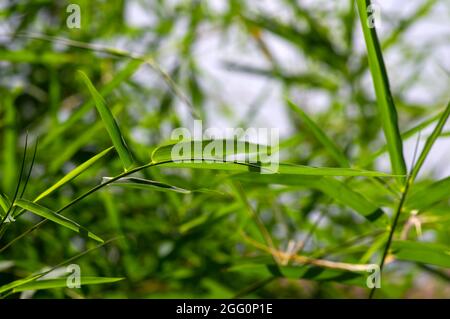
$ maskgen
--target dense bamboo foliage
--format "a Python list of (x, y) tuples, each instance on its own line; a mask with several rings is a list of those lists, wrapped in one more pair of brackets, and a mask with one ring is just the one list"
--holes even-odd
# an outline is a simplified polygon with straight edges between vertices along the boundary
[[(437, 61), (434, 52), (449, 52), (448, 34), (412, 45), (410, 31), (447, 9), (446, 23), (450, 6), (435, 0), (413, 1), (394, 14), (381, 5), (382, 27), (371, 24), (370, 0), (310, 1), (279, 0), (275, 1), (96, 1), (79, 0), (81, 28), (69, 28), (67, 1), (5, 1), (0, 7), (0, 296), (6, 298), (163, 298), (174, 297), (225, 298), (239, 297), (334, 298), (450, 297), (450, 199), (449, 94), (448, 61)], [(206, 160), (196, 150), (188, 158), (174, 159), (173, 150), (181, 145), (170, 135), (175, 128), (191, 128), (195, 120), (201, 120), (204, 128), (279, 128), (280, 142), (271, 152), (280, 152), (276, 169), (258, 160), (229, 159), (227, 152)], [(66, 266), (78, 264), (81, 271), (81, 288), (68, 288)], [(375, 265), (381, 269), (381, 289), (367, 287), (367, 279)], [(247, 157), (256, 143), (232, 140), (231, 144)], [(435, 68), (431, 75), (426, 71), (431, 62)], [(228, 141), (215, 138), (220, 146)], [(191, 146), (192, 139), (180, 146)]]

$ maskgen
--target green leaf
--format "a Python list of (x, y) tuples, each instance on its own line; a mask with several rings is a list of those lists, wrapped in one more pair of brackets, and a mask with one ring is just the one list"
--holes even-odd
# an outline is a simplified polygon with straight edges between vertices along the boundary
[[(57, 278), (55, 279), (49, 279), (37, 280), (20, 285), (14, 288), (12, 292), (15, 293), (30, 290), (38, 290), (58, 288), (67, 288), (67, 278)], [(80, 286), (89, 285), (112, 283), (117, 282), (122, 280), (125, 278), (105, 277), (89, 277), (80, 277)]]
[(23, 285), (24, 285), (37, 279), (41, 277), (43, 275), (39, 274), (34, 276), (33, 276), (17, 280), (11, 282), (5, 285), (1, 286), (0, 287), (0, 294), (13, 289), (16, 287)]
[(410, 210), (414, 209), (419, 210), (423, 210), (441, 201), (450, 199), (450, 176), (449, 176), (430, 185), (426, 185), (422, 188), (420, 188), (412, 192), (409, 196), (406, 203), (406, 207)]
[(168, 144), (157, 147), (152, 153), (151, 158), (152, 162), (156, 163), (168, 161), (175, 161), (201, 159), (219, 159), (224, 161), (234, 156), (243, 155), (254, 155), (255, 157), (259, 154), (265, 154), (270, 155), (277, 150), (273, 147), (249, 142), (230, 139), (208, 139), (197, 141), (193, 140), (172, 142)]
[(281, 163), (279, 166), (278, 173), (281, 174), (309, 175), (316, 176), (354, 176), (377, 177), (391, 177), (395, 175), (392, 175), (381, 172), (364, 170), (360, 169), (345, 168), (323, 167), (316, 167), (300, 165), (293, 164)]
[(412, 261), (427, 264), (435, 265), (450, 268), (450, 247), (436, 244), (432, 243), (423, 242), (403, 241), (394, 241), (391, 248), (394, 255), (397, 259), (401, 260)]
[(387, 143), (393, 174), (406, 175), (406, 166), (403, 154), (403, 147), (398, 124), (397, 113), (393, 98), (390, 89), (389, 81), (375, 27), (376, 26), (369, 26), (370, 16), (369, 18), (368, 8), (371, 4), (371, 0), (357, 0), (357, 5), (368, 54), (369, 65), (372, 76), (377, 102), (378, 109), (385, 136)]
[[(416, 23), (421, 18), (427, 15), (437, 1), (438, 0), (430, 0), (425, 2), (412, 14), (410, 16), (403, 19), (400, 19), (389, 36), (384, 38), (382, 45), (382, 49), (385, 50), (389, 48), (393, 45), (399, 42), (399, 38), (407, 32), (411, 27), (416, 25)], [(363, 56), (361, 61), (359, 70), (355, 73), (359, 75), (366, 69), (367, 65), (366, 56)]]
[(319, 190), (343, 205), (350, 207), (370, 221), (372, 222), (377, 221), (381, 223), (386, 223), (386, 216), (382, 210), (374, 204), (368, 200), (361, 194), (353, 190), (344, 183), (329, 177), (306, 176), (288, 175), (267, 175), (261, 174), (247, 173), (235, 175), (233, 177), (245, 182), (254, 183), (270, 184), (296, 186), (305, 187)]
[(324, 146), (329, 153), (337, 162), (340, 166), (345, 167), (349, 167), (350, 165), (347, 158), (342, 152), (336, 145), (310, 117), (299, 107), (289, 100), (287, 100), (288, 106), (298, 115), (320, 143)]
[(416, 9), (416, 11), (410, 16), (399, 21), (398, 25), (390, 35), (383, 43), (383, 49), (387, 48), (394, 44), (399, 42), (399, 37), (403, 34), (410, 29), (411, 26), (415, 26), (416, 22), (428, 14), (431, 9), (433, 8), (437, 1), (438, 0), (427, 0), (429, 1), (424, 1), (422, 5)]
[(89, 90), (94, 100), (96, 107), (109, 134), (113, 144), (116, 149), (123, 164), (125, 170), (130, 169), (133, 165), (133, 160), (131, 154), (128, 149), (121, 133), (119, 127), (112, 114), (109, 108), (107, 107), (103, 98), (100, 94), (95, 88), (90, 80), (84, 72), (78, 71)]
[[(5, 213), (9, 210), (9, 208), (11, 205), (11, 203), (7, 196), (4, 194), (0, 193), (0, 206), (4, 212)], [(5, 215), (2, 213), (0, 215), (1, 216)]]
[(191, 159), (186, 161), (174, 162), (159, 162), (158, 165), (163, 167), (178, 168), (208, 169), (209, 170), (222, 170), (234, 172), (246, 172), (250, 171), (270, 173), (269, 174), (276, 172), (268, 168), (256, 163), (249, 163), (233, 161), (227, 162), (212, 159), (207, 162), (201, 162), (201, 160), (197, 160), (199, 161), (194, 163), (195, 159)]
[(23, 199), (19, 199), (15, 201), (15, 205), (31, 212), (37, 215), (52, 221), (58, 224), (74, 231), (80, 234), (91, 238), (95, 240), (103, 243), (102, 239), (75, 222), (47, 208), (32, 202)]
[(193, 231), (198, 232), (205, 231), (203, 232), (208, 232), (214, 224), (216, 224), (225, 218), (230, 214), (235, 212), (241, 208), (241, 203), (237, 202), (233, 202), (228, 205), (225, 205), (215, 210), (209, 214), (202, 214), (198, 216), (193, 218), (179, 226), (179, 230), (182, 234)]
[(68, 264), (85, 255), (102, 247), (113, 240), (109, 240), (98, 245), (94, 247), (84, 251), (50, 268), (40, 273), (33, 275), (27, 277), (22, 279), (16, 280), (0, 287), (0, 294), (5, 292), (10, 291), (14, 288), (30, 283), (48, 274), (64, 265)]
[(201, 160), (197, 163), (191, 162), (198, 159), (189, 159), (192, 161), (168, 162), (162, 162), (157, 165), (165, 167), (202, 169), (225, 170), (240, 172), (260, 172), (271, 175), (285, 175), (322, 176), (354, 176), (377, 177), (392, 177), (398, 175), (392, 175), (381, 172), (347, 168), (315, 167), (301, 165), (281, 163), (277, 167), (268, 164), (250, 163), (235, 161), (226, 162), (215, 160), (209, 160), (209, 162), (201, 162)]
[[(164, 183), (145, 179), (133, 177), (126, 177), (116, 180), (108, 186), (117, 186), (133, 188), (148, 190), (154, 190), (166, 192), (175, 192), (187, 194), (191, 191), (184, 189)], [(104, 181), (107, 181), (113, 179), (110, 177), (103, 177)]]
[(52, 193), (52, 192), (61, 187), (65, 184), (69, 182), (81, 174), (106, 155), (114, 148), (110, 147), (89, 159), (71, 171), (58, 181), (49, 188), (43, 192), (38, 196), (36, 198), (33, 202), (36, 202)]
[[(410, 138), (430, 125), (437, 120), (438, 120), (441, 115), (440, 113), (439, 113), (427, 119), (408, 130), (402, 133), (401, 136), (402, 140), (404, 141)], [(373, 152), (370, 156), (364, 157), (364, 158), (360, 160), (360, 165), (358, 166), (364, 167), (371, 163), (378, 157), (388, 150), (387, 144), (382, 146), (377, 151)]]
[[(284, 163), (277, 164), (276, 162), (271, 163), (268, 156), (265, 163), (255, 161), (263, 154), (269, 156), (273, 153), (276, 148), (268, 146), (232, 140), (205, 140), (203, 141), (182, 141), (169, 144), (156, 148), (152, 154), (152, 163), (168, 167), (187, 168), (228, 170), (240, 172), (251, 171), (272, 174), (289, 174), (302, 175), (325, 176), (356, 176), (379, 177), (390, 177), (395, 176), (387, 173), (350, 168), (316, 167)], [(228, 159), (235, 155), (246, 155), (246, 160), (236, 160)], [(257, 156), (255, 160), (250, 156)], [(208, 155), (209, 156), (205, 156), (205, 150)], [(216, 152), (209, 152), (212, 150), (216, 150)], [(227, 145), (235, 146), (230, 148)]]
[[(70, 128), (78, 124), (79, 122), (88, 111), (90, 111), (95, 104), (93, 100), (89, 100), (84, 103), (73, 113), (71, 117), (64, 122), (57, 126), (54, 126), (43, 139), (41, 143), (40, 142), (40, 147), (45, 148), (49, 144), (60, 137), (60, 136)], [(143, 61), (137, 60), (130, 60), (123, 68), (115, 74), (111, 81), (105, 84), (100, 90), (100, 94), (105, 97), (107, 96), (117, 87), (123, 82), (129, 79), (139, 68), (142, 65)]]
[(435, 128), (432, 133), (428, 138), (422, 151), (411, 173), (410, 181), (413, 182), (419, 172), (433, 145), (442, 132), (444, 126), (448, 119), (450, 115), (450, 101), (442, 114)]
[[(49, 172), (54, 174), (58, 172), (64, 164), (71, 160), (77, 153), (81, 149), (87, 145), (91, 144), (94, 139), (100, 134), (104, 128), (102, 121), (98, 121), (86, 129), (82, 133), (78, 135), (67, 145), (65, 147), (55, 159), (49, 163)], [(118, 114), (118, 112), (122, 107), (122, 105), (116, 105), (112, 110), (113, 114)]]

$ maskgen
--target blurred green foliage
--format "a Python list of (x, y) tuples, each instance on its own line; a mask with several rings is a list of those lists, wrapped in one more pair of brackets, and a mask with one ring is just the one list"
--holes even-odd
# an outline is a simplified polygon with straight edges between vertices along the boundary
[[(191, 126), (194, 114), (210, 126), (253, 127), (260, 124), (272, 127), (282, 124), (257, 122), (268, 87), (277, 87), (298, 105), (281, 98), (278, 105), (268, 107), (270, 114), (286, 114), (289, 135), (282, 135), (280, 151), (282, 161), (309, 166), (344, 167), (378, 170), (380, 154), (385, 158), (388, 148), (370, 76), (367, 51), (357, 46), (364, 42), (355, 2), (341, 0), (339, 6), (309, 6), (294, 0), (275, 1), (280, 11), (262, 8), (253, 1), (100, 1), (74, 0), (81, 8), (81, 29), (69, 29), (66, 24), (68, 1), (7, 1), (0, 5), (0, 193), (12, 200), (18, 180), (26, 133), (29, 145), (37, 144), (36, 158), (23, 198), (33, 200), (75, 168), (114, 144), (118, 153), (108, 151), (75, 177), (38, 202), (55, 212), (102, 182), (102, 178), (123, 173), (122, 158), (133, 159), (136, 166), (148, 164), (153, 149), (169, 140), (171, 129)], [(124, 277), (122, 281), (74, 289), (64, 288), (37, 291), (35, 298), (157, 298), (176, 297), (229, 298), (235, 296), (285, 298), (343, 298), (366, 297), (369, 292), (365, 285), (366, 272), (345, 274), (290, 262), (287, 266), (274, 265), (277, 259), (257, 246), (265, 241), (263, 228), (276, 248), (284, 252), (295, 243), (299, 255), (354, 264), (379, 263), (389, 231), (389, 224), (379, 225), (361, 217), (358, 212), (381, 208), (392, 220), (403, 190), (396, 179), (373, 177), (330, 177), (251, 175), (218, 170), (153, 167), (140, 171), (136, 176), (172, 185), (192, 192), (162, 192), (149, 188), (105, 187), (71, 206), (64, 214), (103, 239), (118, 238), (76, 260), (85, 276)], [(448, 177), (439, 180), (429, 172), (420, 176), (412, 186), (402, 210), (377, 297), (449, 297), (450, 186)], [(2, 249), (41, 219), (28, 212), (1, 227), (0, 252), (0, 286), (43, 271), (98, 244), (54, 223), (48, 223)], [(405, 43), (405, 33), (431, 13), (437, 1), (423, 1), (404, 18), (391, 17), (389, 34), (379, 34), (383, 54), (394, 51), (418, 69), (401, 82), (390, 72), (392, 61), (386, 61), (403, 141), (417, 139), (417, 132), (435, 126), (448, 99), (448, 90), (436, 86), (432, 103), (426, 104), (409, 99), (407, 94), (425, 84), (417, 75), (433, 47), (426, 46), (418, 53)], [(239, 95), (225, 100), (227, 81), (221, 82), (205, 70), (199, 46), (210, 41), (220, 49), (229, 45), (241, 47), (238, 54), (216, 61), (215, 67), (234, 75), (244, 88), (260, 79), (268, 82), (251, 104), (242, 101)], [(278, 54), (276, 43), (293, 53), (296, 65)], [(113, 127), (114, 117), (120, 132), (105, 129), (104, 113)], [(30, 165), (33, 146), (29, 146), (22, 182)], [(325, 107), (316, 109), (314, 96), (325, 98)], [(117, 149), (122, 137), (133, 154)], [(94, 88), (81, 78), (80, 69)], [(98, 98), (96, 90), (105, 98), (105, 105)], [(449, 138), (445, 131), (435, 138)], [(260, 63), (250, 63), (255, 55)], [(104, 106), (109, 110), (98, 116)], [(19, 291), (8, 296), (20, 297)]]

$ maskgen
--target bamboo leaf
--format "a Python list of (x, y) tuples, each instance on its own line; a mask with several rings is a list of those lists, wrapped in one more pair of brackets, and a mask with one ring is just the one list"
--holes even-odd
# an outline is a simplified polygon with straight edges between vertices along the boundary
[(411, 193), (408, 198), (406, 204), (406, 208), (411, 209), (423, 210), (441, 201), (450, 199), (450, 176), (432, 184), (416, 190)]
[(113, 240), (109, 240), (106, 242), (104, 242), (94, 247), (84, 251), (54, 266), (49, 269), (37, 274), (29, 276), (25, 278), (13, 281), (7, 284), (0, 287), (0, 294), (5, 292), (10, 291), (15, 288), (32, 282), (48, 274), (62, 266), (68, 264), (73, 261), (111, 242)]
[[(77, 124), (83, 117), (88, 111), (90, 111), (95, 104), (93, 100), (88, 100), (77, 109), (69, 119), (57, 126), (52, 128), (52, 129), (43, 139), (40, 145), (43, 149), (49, 144), (59, 137), (70, 128)], [(105, 84), (100, 90), (100, 94), (104, 97), (108, 96), (111, 92), (123, 82), (129, 79), (139, 68), (142, 65), (143, 61), (135, 60), (131, 60), (125, 67), (116, 73), (111, 81)]]
[(110, 147), (103, 151), (86, 161), (71, 171), (58, 181), (49, 188), (36, 197), (36, 199), (32, 202), (36, 202), (45, 197), (72, 180), (85, 171), (106, 155), (114, 148)]
[[(396, 175), (387, 174), (382, 172), (364, 170), (360, 169), (333, 167), (316, 167), (284, 163), (271, 163), (268, 157), (266, 163), (256, 161), (262, 154), (269, 155), (277, 148), (258, 144), (229, 140), (205, 140), (203, 141), (183, 141), (162, 146), (155, 149), (151, 157), (152, 163), (167, 167), (209, 169), (228, 170), (240, 172), (251, 171), (272, 174), (289, 174), (302, 175), (325, 176), (356, 176), (379, 177), (391, 177)], [(234, 160), (233, 157), (237, 157), (243, 154), (246, 160)], [(214, 149), (216, 152), (204, 152), (208, 149)], [(231, 144), (231, 148), (225, 146)]]
[(32, 202), (23, 199), (19, 199), (15, 201), (15, 205), (31, 212), (46, 219), (50, 220), (62, 226), (72, 230), (80, 234), (81, 235), (89, 237), (100, 242), (104, 242), (101, 238), (89, 231), (77, 223), (47, 208)]
[(428, 138), (422, 151), (419, 157), (417, 162), (412, 170), (410, 179), (411, 183), (414, 181), (421, 168), (427, 157), (433, 145), (441, 133), (445, 124), (450, 116), (450, 101), (442, 114), (435, 128), (432, 133)]
[[(116, 186), (134, 188), (148, 190), (154, 190), (166, 192), (175, 192), (187, 194), (191, 191), (184, 189), (164, 183), (145, 179), (133, 177), (125, 177), (113, 182), (108, 186)], [(113, 179), (110, 177), (104, 177), (103, 180), (106, 181)]]
[(376, 221), (379, 223), (386, 223), (386, 216), (382, 210), (363, 196), (363, 195), (353, 190), (344, 183), (333, 178), (312, 176), (304, 176), (300, 177), (296, 175), (266, 175), (262, 174), (247, 173), (235, 175), (232, 177), (249, 183), (283, 185), (305, 187), (319, 190), (343, 205), (350, 207), (370, 221), (372, 222)]
[(116, 149), (123, 164), (125, 170), (130, 169), (133, 165), (133, 160), (131, 154), (126, 145), (118, 125), (113, 116), (109, 108), (107, 107), (103, 98), (100, 94), (95, 88), (90, 80), (84, 72), (78, 71), (89, 90), (94, 100), (96, 107), (112, 141), (113, 144)]
[(152, 162), (159, 163), (157, 162), (173, 161), (192, 160), (204, 158), (207, 159), (217, 159), (224, 160), (234, 158), (240, 155), (256, 156), (259, 154), (265, 154), (269, 155), (275, 152), (276, 148), (271, 146), (230, 139), (217, 139), (215, 140), (209, 139), (197, 141), (193, 140), (173, 142), (156, 148), (151, 155)]
[(358, 8), (363, 32), (368, 54), (369, 65), (374, 85), (378, 108), (384, 133), (386, 140), (390, 158), (392, 170), (394, 174), (402, 175), (406, 175), (406, 166), (403, 154), (403, 146), (398, 125), (397, 112), (390, 89), (389, 81), (376, 31), (375, 26), (369, 25), (370, 17), (369, 18), (368, 8), (371, 4), (371, 0), (357, 0), (357, 4)]
[[(20, 285), (14, 288), (12, 292), (15, 293), (30, 290), (38, 290), (60, 288), (67, 288), (67, 278), (57, 278), (55, 279), (49, 279), (37, 280)], [(80, 286), (100, 284), (111, 283), (117, 282), (122, 280), (125, 278), (107, 277), (91, 277), (85, 276), (87, 277), (80, 277)]]
[(377, 177), (392, 177), (398, 175), (392, 175), (381, 172), (347, 168), (319, 167), (280, 163), (278, 167), (267, 164), (255, 163), (250, 163), (238, 161), (219, 161), (215, 159), (205, 159), (205, 163), (200, 159), (191, 159), (186, 161), (166, 162), (161, 162), (157, 165), (164, 167), (183, 168), (225, 170), (239, 172), (260, 172), (268, 174), (291, 175), (318, 176), (354, 176)]
[[(76, 137), (70, 144), (66, 146), (59, 156), (52, 161), (49, 166), (49, 171), (52, 173), (56, 173), (65, 163), (73, 158), (77, 153), (81, 149), (87, 145), (91, 144), (94, 139), (104, 129), (104, 125), (101, 121), (97, 121), (97, 122), (88, 128), (81, 134)], [(114, 106), (112, 110), (113, 114), (118, 114), (122, 108), (121, 104)]]
[(0, 286), (0, 294), (13, 289), (22, 285), (26, 284), (35, 280), (42, 276), (43, 275), (38, 274), (33, 276), (17, 280), (11, 282), (2, 286)]
[[(5, 214), (9, 209), (9, 208), (11, 205), (11, 203), (7, 196), (4, 194), (0, 193), (0, 206), (4, 212)], [(0, 216), (4, 216), (3, 212), (2, 214), (1, 212)]]
[(293, 111), (298, 115), (320, 143), (325, 147), (328, 152), (337, 162), (340, 166), (345, 167), (349, 167), (350, 165), (348, 160), (339, 148), (308, 115), (299, 107), (291, 101), (287, 100), (288, 105), (291, 109)]
[(284, 163), (279, 164), (278, 174), (283, 174), (307, 175), (318, 176), (354, 176), (377, 177), (391, 177), (395, 175), (386, 174), (382, 172), (348, 168), (320, 167), (316, 167), (300, 165)]
[(412, 261), (427, 264), (435, 265), (443, 267), (450, 268), (450, 247), (436, 244), (432, 243), (421, 242), (405, 241), (394, 241), (392, 244), (392, 252), (397, 259), (401, 260)]
[[(437, 120), (438, 120), (441, 114), (437, 114), (427, 119), (401, 134), (401, 137), (403, 141), (407, 140), (430, 125)], [(377, 158), (381, 155), (388, 150), (387, 144), (379, 148), (379, 149), (369, 156), (363, 158), (360, 162), (360, 167), (364, 167), (371, 163)]]

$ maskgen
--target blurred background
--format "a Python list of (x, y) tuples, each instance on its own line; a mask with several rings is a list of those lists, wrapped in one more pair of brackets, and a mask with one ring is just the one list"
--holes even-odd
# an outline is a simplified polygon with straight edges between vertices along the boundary
[[(1, 192), (10, 195), (15, 190), (26, 131), (32, 143), (39, 139), (37, 156), (25, 197), (34, 197), (78, 165), (111, 144), (87, 91), (75, 72), (83, 69), (106, 99), (137, 158), (141, 163), (149, 162), (152, 149), (169, 139), (172, 128), (192, 126), (191, 106), (198, 113), (205, 127), (257, 127), (280, 128), (281, 160), (305, 165), (336, 166), (335, 162), (287, 105), (288, 97), (309, 114), (342, 149), (354, 166), (390, 172), (387, 153), (368, 163), (364, 160), (385, 144), (375, 100), (360, 23), (354, 1), (284, 0), (138, 1), (90, 1), (2, 0), (0, 4), (0, 102)], [(68, 298), (89, 297), (111, 298), (220, 297), (359, 298), (367, 296), (367, 289), (334, 282), (274, 278), (269, 274), (229, 270), (244, 257), (257, 257), (261, 254), (235, 234), (234, 229), (242, 206), (220, 172), (156, 169), (142, 173), (145, 177), (192, 189), (208, 188), (221, 190), (224, 195), (197, 193), (186, 196), (137, 190), (115, 189), (99, 192), (72, 208), (67, 214), (107, 239), (121, 234), (126, 236), (77, 260), (84, 274), (125, 277), (124, 281), (106, 285), (84, 287), (80, 290), (62, 289), (40, 291), (28, 296)], [(386, 0), (376, 2), (380, 10), (378, 32), (399, 116), (400, 131), (404, 132), (433, 117), (445, 106), (449, 98), (450, 44), (450, 3), (445, 1), (417, 0), (404, 2)], [(333, 203), (313, 190), (273, 188), (272, 192), (250, 185), (244, 187), (254, 208), (260, 215), (280, 247), (286, 247), (289, 241), (309, 239), (304, 248), (305, 254), (333, 247), (348, 260), (357, 260), (376, 236), (363, 237), (347, 247), (344, 243), (367, 232), (367, 226), (349, 210)], [(0, 285), (58, 263), (94, 245), (54, 225), (46, 225), (0, 254)], [(387, 267), (388, 279), (379, 297), (450, 297), (449, 270), (400, 262)], [(115, 176), (121, 171), (120, 161), (113, 155), (41, 202), (55, 210), (100, 182), (102, 176)], [(426, 162), (420, 178), (424, 184), (450, 176), (450, 141), (448, 124)], [(447, 216), (444, 224), (423, 224), (422, 240), (450, 244)], [(34, 216), (25, 214), (21, 220), (10, 226), (1, 239), (2, 244), (9, 242), (37, 221)], [(67, 27), (67, 6), (72, 3), (80, 5), (81, 28)], [(153, 58), (158, 68), (149, 65), (100, 48), (112, 48)], [(405, 138), (404, 151), (408, 167), (412, 162), (418, 137), (416, 132)], [(428, 124), (421, 132), (420, 147), (434, 126)], [(440, 212), (450, 213), (448, 201), (439, 204)]]

